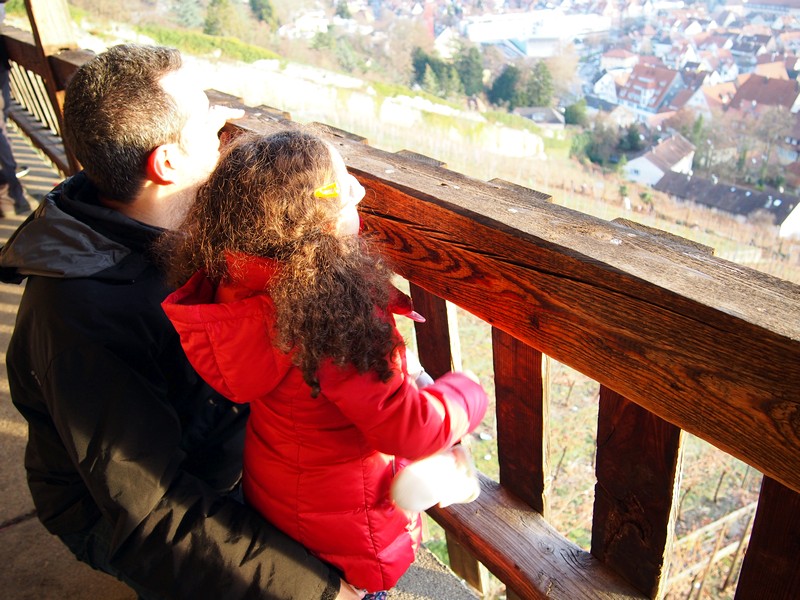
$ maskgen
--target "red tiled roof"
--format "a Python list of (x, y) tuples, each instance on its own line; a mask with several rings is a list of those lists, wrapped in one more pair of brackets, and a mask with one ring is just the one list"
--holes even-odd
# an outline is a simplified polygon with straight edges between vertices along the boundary
[(780, 62), (761, 63), (756, 66), (754, 73), (772, 79), (781, 79), (788, 80), (789, 78), (785, 63), (782, 61)]
[(636, 105), (640, 108), (654, 112), (662, 105), (674, 82), (680, 75), (678, 71), (663, 67), (645, 65), (641, 63), (635, 66), (628, 81), (618, 94), (619, 99)]
[(736, 92), (736, 86), (731, 82), (726, 82), (711, 86), (704, 86), (702, 89), (710, 109), (721, 109), (729, 104)]
[(738, 108), (744, 104), (752, 105), (783, 106), (787, 108), (791, 108), (800, 94), (800, 83), (794, 80), (789, 80), (770, 78), (755, 74), (750, 74), (739, 86), (735, 95), (731, 102), (731, 107)]
[(621, 48), (612, 48), (603, 54), (603, 57), (612, 58), (630, 58), (636, 55), (632, 52)]

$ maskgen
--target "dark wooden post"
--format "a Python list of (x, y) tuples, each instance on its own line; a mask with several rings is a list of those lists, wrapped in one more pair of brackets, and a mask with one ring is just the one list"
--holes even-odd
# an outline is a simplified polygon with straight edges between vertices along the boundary
[(597, 445), (596, 473), (597, 477), (592, 532), (592, 554), (652, 598), (660, 598), (664, 591), (669, 552), (674, 536), (680, 465), (682, 454), (682, 431), (678, 428), (605, 387), (601, 385)]
[(498, 329), (492, 328), (492, 344), (494, 365), (500, 483), (508, 490), (526, 502), (532, 508), (547, 518), (547, 484), (549, 477), (549, 382), (548, 372), (549, 359), (533, 348)]
[(776, 600), (788, 600), (800, 597), (800, 494), (768, 477), (764, 477), (752, 533), (743, 563), (735, 598), (744, 600), (752, 598), (768, 598)]
[[(76, 50), (78, 46), (73, 29), (74, 25), (70, 16), (66, 0), (25, 0), (25, 4), (39, 56), (43, 77), (49, 100), (52, 105), (57, 121), (59, 129), (59, 135), (63, 130), (63, 110), (64, 88), (55, 76), (54, 70), (50, 62), (50, 57), (66, 50)], [(71, 171), (76, 172), (80, 167), (73, 155), (67, 151), (67, 157)]]
[(460, 350), (457, 346), (457, 330), (451, 330), (451, 316), (450, 311), (445, 300), (429, 293), (418, 285), (411, 283), (410, 288), (411, 295), (415, 310), (426, 318), (425, 323), (415, 323), (415, 330), (420, 359), (427, 372), (435, 379), (454, 369), (454, 357), (459, 356)]
[[(452, 310), (443, 299), (428, 292), (412, 282), (410, 289), (415, 310), (427, 318), (425, 323), (415, 323), (415, 329), (420, 359), (426, 370), (435, 379), (457, 367), (459, 353), (457, 328), (453, 319)], [(486, 572), (474, 556), (470, 553), (447, 532), (445, 532), (451, 569), (476, 589), (483, 592), (485, 587)]]

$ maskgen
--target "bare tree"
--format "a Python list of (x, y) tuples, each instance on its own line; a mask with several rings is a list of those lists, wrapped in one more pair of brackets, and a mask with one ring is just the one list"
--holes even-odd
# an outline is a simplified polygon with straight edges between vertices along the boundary
[(766, 108), (759, 116), (754, 127), (754, 135), (762, 143), (761, 167), (759, 175), (761, 180), (765, 180), (771, 168), (770, 162), (775, 148), (793, 127), (794, 123), (794, 117), (787, 108), (780, 106)]
[(571, 96), (575, 90), (576, 85), (579, 84), (578, 72), (579, 56), (573, 44), (566, 45), (560, 45), (552, 57), (547, 58), (543, 61), (547, 67), (552, 77), (552, 81), (554, 89), (554, 94), (558, 99)]

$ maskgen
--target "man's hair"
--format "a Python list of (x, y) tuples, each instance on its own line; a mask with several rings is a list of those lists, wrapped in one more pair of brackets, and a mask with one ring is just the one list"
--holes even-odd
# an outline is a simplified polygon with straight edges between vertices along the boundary
[(126, 44), (113, 47), (85, 63), (75, 74), (67, 87), (64, 108), (64, 143), (81, 164), (90, 180), (97, 186), (102, 196), (121, 202), (133, 202), (144, 181), (146, 161), (149, 155), (159, 145), (178, 142), (186, 119), (172, 98), (160, 85), (161, 78), (183, 66), (178, 50), (163, 47)]
[(166, 264), (171, 284), (180, 285), (201, 268), (214, 283), (238, 278), (229, 268), (230, 257), (244, 255), (273, 259), (279, 264), (278, 273), (270, 283), (268, 292), (276, 308), (276, 346), (291, 354), (315, 396), (319, 391), (317, 372), (323, 360), (330, 359), (337, 365), (353, 364), (359, 372), (375, 371), (384, 382), (393, 374), (389, 358), (401, 341), (395, 337), (394, 330), (386, 318), (392, 272), (361, 236), (338, 235), (335, 224), (341, 209), (340, 198), (319, 199), (314, 190), (336, 181), (330, 147), (318, 137), (301, 131), (289, 130), (268, 135), (242, 134), (225, 150), (214, 172), (202, 186), (181, 228), (162, 237), (159, 255)]

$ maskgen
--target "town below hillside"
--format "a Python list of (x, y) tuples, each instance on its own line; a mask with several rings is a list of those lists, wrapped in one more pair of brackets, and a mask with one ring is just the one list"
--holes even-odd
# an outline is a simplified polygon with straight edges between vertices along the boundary
[[(800, 0), (696, 2), (635, 0), (592, 2), (439, 2), (330, 2), (330, 9), (299, 10), (279, 31), (282, 36), (319, 42), (320, 36), (354, 40), (374, 49), (390, 42), (390, 23), (414, 18), (428, 35), (428, 44), (415, 39), (409, 81), (418, 89), (452, 100), (459, 97), (471, 109), (494, 105), (534, 121), (546, 136), (560, 135), (572, 125), (583, 126), (583, 134), (573, 137), (572, 155), (681, 202), (697, 203), (745, 222), (774, 225), (779, 238), (800, 237), (799, 211), (800, 157), (800, 58)], [(473, 74), (476, 55), (480, 57), (481, 78), (477, 86)], [(637, 201), (622, 193), (624, 207)]]
[[(389, 151), (408, 150), (432, 157), (452, 169), (480, 179), (500, 178), (551, 194), (555, 202), (607, 219), (630, 218), (715, 248), (718, 255), (800, 283), (800, 213), (797, 192), (800, 91), (796, 50), (800, 43), (800, 0), (772, 0), (774, 4), (651, 2), (571, 2), (429, 1), (273, 2), (269, 24), (256, 19), (255, 6), (265, 2), (170, 2), (148, 0), (113, 6), (114, 16), (124, 19), (110, 24), (102, 18), (101, 1), (76, 0), (83, 47), (99, 50), (120, 40), (135, 39), (180, 46), (194, 29), (206, 44), (204, 52), (183, 48), (207, 86), (239, 97), (250, 106), (268, 105), (288, 112), (295, 121), (327, 123), (364, 137), (373, 145)], [(228, 51), (229, 34), (239, 32), (246, 42), (270, 49), (262, 58), (233, 60)], [(239, 19), (217, 17), (226, 5)], [(180, 31), (182, 37), (164, 36), (165, 26)], [(185, 9), (191, 4), (197, 9), (191, 21)], [(158, 16), (160, 30), (146, 19)]]

